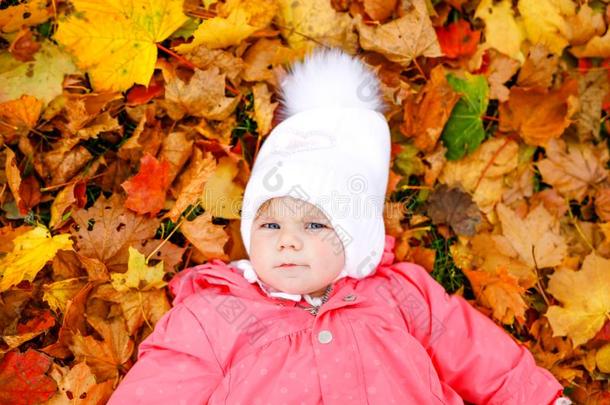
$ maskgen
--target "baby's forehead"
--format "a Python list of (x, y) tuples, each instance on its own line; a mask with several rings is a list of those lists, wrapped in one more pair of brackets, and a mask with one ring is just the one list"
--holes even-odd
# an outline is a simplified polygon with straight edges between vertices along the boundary
[(262, 206), (257, 213), (257, 217), (265, 217), (269, 218), (284, 217), (321, 218), (326, 219), (326, 215), (319, 208), (312, 204), (301, 200), (279, 198), (281, 199), (273, 199)]

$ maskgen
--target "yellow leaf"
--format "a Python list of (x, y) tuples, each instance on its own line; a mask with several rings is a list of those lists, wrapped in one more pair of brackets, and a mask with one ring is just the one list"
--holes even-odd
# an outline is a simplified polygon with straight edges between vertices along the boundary
[(595, 357), (597, 367), (601, 372), (606, 373), (610, 373), (610, 343), (607, 343), (598, 350), (597, 351)]
[[(0, 31), (7, 33), (19, 30), (23, 25), (30, 26), (38, 25), (48, 20), (52, 15), (51, 7), (47, 0), (33, 0), (26, 3), (16, 5), (0, 10)], [(16, 2), (12, 4), (20, 3), (21, 2)]]
[(569, 336), (572, 340), (575, 347), (589, 341), (603, 326), (606, 320), (610, 315), (610, 281), (610, 260), (601, 257), (592, 252), (584, 260), (581, 270), (577, 272), (567, 268), (560, 268), (550, 275), (547, 291), (560, 301), (564, 306), (551, 305), (546, 314), (554, 332), (554, 336)]
[(279, 25), (281, 34), (286, 40), (291, 48), (295, 50), (298, 55), (303, 56), (314, 48), (320, 45), (339, 47), (348, 52), (356, 53), (358, 38), (353, 31), (353, 22), (348, 13), (342, 13), (335, 11), (330, 2), (326, 0), (297, 1), (289, 0), (279, 0), (280, 9), (279, 16)]
[(14, 246), (13, 250), (0, 260), (0, 273), (2, 276), (0, 283), (0, 292), (4, 291), (24, 280), (32, 281), (45, 264), (54, 257), (58, 250), (72, 250), (72, 242), (69, 234), (62, 234), (51, 237), (50, 233), (44, 226), (37, 226), (37, 227), (15, 238), (13, 242)]
[(148, 85), (153, 72), (157, 56), (156, 43), (164, 40), (189, 19), (182, 12), (182, 0), (72, 0), (75, 12), (65, 20), (59, 22), (55, 39), (72, 53), (79, 67), (89, 71), (93, 87), (97, 90), (126, 90), (135, 83)]
[(475, 16), (482, 19), (485, 23), (485, 37), (487, 45), (523, 63), (525, 59), (521, 50), (521, 46), (524, 36), (523, 27), (515, 18), (512, 6), (512, 2), (508, 0), (503, 0), (494, 4), (493, 0), (483, 0), (476, 9)]
[(146, 261), (144, 255), (130, 246), (129, 249), (128, 270), (124, 273), (114, 273), (111, 275), (113, 287), (120, 292), (125, 292), (134, 289), (141, 291), (147, 291), (156, 288), (161, 288), (168, 284), (163, 279), (164, 273), (162, 260), (154, 266), (150, 267), (146, 265)]
[(240, 218), (239, 211), (244, 190), (242, 186), (233, 182), (239, 171), (237, 164), (234, 160), (229, 157), (222, 157), (215, 171), (204, 186), (202, 207), (214, 217), (219, 217), (229, 219), (235, 219)]
[(187, 53), (200, 45), (204, 45), (208, 48), (213, 49), (224, 48), (233, 45), (237, 45), (256, 31), (266, 27), (270, 23), (277, 12), (278, 8), (275, 1), (241, 0), (228, 0), (222, 7), (218, 16), (204, 21), (202, 23), (193, 34), (194, 38), (191, 43), (179, 45), (175, 49), (181, 53)]
[(44, 291), (42, 299), (48, 303), (50, 308), (56, 313), (65, 313), (67, 302), (73, 298), (82, 288), (85, 284), (82, 278), (75, 277), (43, 285), (43, 289)]
[(523, 261), (532, 268), (552, 267), (561, 264), (567, 252), (567, 246), (559, 231), (559, 222), (545, 209), (543, 204), (539, 205), (530, 212), (525, 219), (521, 219), (518, 215), (500, 202), (496, 207), (498, 216), (502, 224), (502, 232)]
[(520, 0), (518, 4), (518, 9), (523, 21), (527, 37), (532, 44), (542, 43), (554, 54), (561, 55), (562, 51), (568, 44), (567, 38), (571, 37), (571, 28), (565, 17), (575, 16), (575, 4), (570, 0)]

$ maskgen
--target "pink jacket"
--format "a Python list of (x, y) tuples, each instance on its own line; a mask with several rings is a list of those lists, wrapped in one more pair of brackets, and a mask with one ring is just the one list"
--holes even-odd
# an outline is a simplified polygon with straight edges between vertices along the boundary
[(343, 278), (336, 282), (328, 300), (315, 316), (297, 306), (306, 304), (267, 296), (257, 284), (250, 284), (236, 269), (218, 260), (182, 271), (170, 283), (174, 307), (159, 320), (151, 334), (139, 346), (138, 360), (123, 379), (109, 401), (110, 405), (157, 404), (325, 404), (329, 405), (360, 404), (463, 404), (464, 400), (477, 404), (551, 404), (562, 394), (562, 387), (549, 371), (537, 366), (530, 352), (516, 342), (503, 330), (459, 296), (450, 296), (420, 265), (404, 262), (393, 264), (395, 237), (387, 236), (383, 259), (374, 274), (362, 280)]

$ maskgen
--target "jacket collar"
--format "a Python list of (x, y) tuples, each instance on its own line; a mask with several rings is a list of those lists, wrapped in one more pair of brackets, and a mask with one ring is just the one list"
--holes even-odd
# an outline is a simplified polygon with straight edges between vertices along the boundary
[[(256, 300), (265, 299), (275, 303), (287, 301), (285, 297), (269, 295), (260, 284), (252, 284), (241, 270), (218, 259), (213, 259), (207, 263), (186, 269), (175, 275), (169, 283), (169, 289), (174, 296), (173, 305), (177, 305), (189, 296), (200, 292), (210, 287), (216, 287), (230, 292), (235, 295)], [(366, 299), (363, 295), (355, 293), (359, 280), (349, 277), (344, 277), (335, 282), (332, 290), (327, 301), (319, 311), (324, 311), (361, 302)], [(387, 267), (393, 263), (395, 256), (393, 252), (395, 244), (395, 237), (386, 234), (384, 250), (378, 267)], [(290, 306), (296, 306), (300, 301), (287, 299)], [(373, 277), (377, 270), (367, 277)]]

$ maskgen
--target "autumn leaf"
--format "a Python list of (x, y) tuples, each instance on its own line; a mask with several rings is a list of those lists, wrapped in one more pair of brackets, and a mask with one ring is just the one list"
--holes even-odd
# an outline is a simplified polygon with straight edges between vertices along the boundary
[(363, 49), (378, 52), (390, 60), (405, 66), (409, 65), (413, 59), (421, 55), (429, 57), (438, 57), (443, 55), (435, 32), (430, 21), (424, 0), (416, 0), (410, 3), (408, 10), (403, 16), (389, 22), (372, 27), (365, 25), (360, 16), (356, 16), (356, 26), (360, 35), (360, 44)]
[(212, 223), (212, 215), (206, 211), (205, 213), (197, 217), (193, 220), (184, 222), (180, 230), (184, 235), (193, 245), (197, 250), (199, 257), (194, 259), (206, 260), (217, 259), (226, 260), (227, 256), (224, 252), (224, 247), (228, 240), (228, 236), (222, 227)]
[(65, 313), (67, 304), (69, 300), (73, 299), (76, 294), (84, 287), (85, 283), (81, 276), (58, 281), (48, 284), (43, 284), (43, 300), (47, 302), (50, 308), (56, 313)]
[(414, 145), (419, 149), (423, 151), (428, 152), (433, 150), (454, 107), (460, 97), (449, 84), (445, 76), (445, 71), (441, 64), (431, 71), (429, 80), (417, 96), (407, 99), (404, 106), (403, 117), (403, 122), (400, 127), (401, 132), (407, 137), (414, 137)]
[(57, 386), (54, 380), (46, 374), (53, 361), (47, 356), (31, 348), (24, 353), (17, 351), (12, 351), (6, 354), (2, 359), (0, 363), (0, 403), (5, 404), (33, 404), (40, 403), (49, 399), (57, 391)]
[(148, 85), (153, 72), (157, 55), (156, 43), (165, 39), (188, 20), (182, 11), (182, 0), (153, 0), (144, 3), (131, 0), (107, 2), (95, 0), (72, 0), (75, 12), (59, 23), (54, 39), (71, 52), (79, 67), (89, 72), (93, 87), (98, 90), (126, 90), (134, 84)]
[(488, 96), (489, 88), (484, 76), (466, 74), (465, 78), (461, 79), (452, 74), (447, 74), (447, 80), (455, 92), (462, 96), (456, 104), (442, 133), (441, 139), (447, 148), (446, 158), (450, 160), (457, 160), (477, 149), (485, 136), (485, 132), (483, 128), (481, 116), (485, 114), (489, 100)]
[(0, 82), (4, 84), (0, 89), (0, 102), (4, 102), (18, 99), (24, 95), (35, 98), (45, 105), (63, 92), (62, 84), (65, 75), (76, 73), (77, 70), (68, 54), (62, 51), (50, 41), (42, 41), (40, 50), (34, 54), (34, 61), (25, 64), (15, 59), (9, 53), (0, 53)]
[(561, 302), (563, 306), (554, 305), (550, 306), (546, 314), (553, 329), (555, 336), (569, 336), (574, 343), (575, 347), (585, 343), (592, 338), (601, 328), (610, 314), (610, 275), (607, 271), (610, 267), (610, 260), (601, 257), (592, 252), (584, 259), (581, 270), (577, 271), (565, 268), (560, 268), (550, 275), (548, 291)]
[(20, 99), (6, 102), (0, 104), (0, 146), (6, 143), (10, 143), (19, 136), (26, 136), (36, 124), (42, 111), (43, 104), (34, 97), (27, 95), (23, 95)]
[(34, 26), (42, 23), (48, 20), (52, 15), (52, 6), (45, 0), (33, 0), (23, 3), (10, 6), (0, 10), (0, 31), (7, 33), (19, 30), (20, 27), (24, 26)]
[(275, 0), (262, 2), (254, 0), (229, 0), (221, 6), (217, 16), (209, 19), (204, 20), (193, 34), (194, 40), (190, 43), (180, 45), (174, 48), (181, 53), (187, 53), (192, 51), (198, 46), (203, 45), (211, 49), (223, 48), (240, 43), (258, 30), (267, 26), (276, 14), (278, 10), (278, 6)]
[(575, 199), (579, 201), (583, 199), (590, 187), (606, 179), (609, 172), (604, 168), (609, 159), (609, 150), (603, 146), (595, 148), (591, 145), (583, 144), (566, 143), (561, 140), (551, 140), (546, 147), (547, 158), (540, 161), (536, 164), (542, 176), (543, 181), (553, 186), (558, 192), (566, 197)]
[(537, 146), (545, 146), (549, 140), (560, 136), (572, 121), (571, 118), (575, 111), (573, 103), (578, 90), (578, 83), (574, 80), (566, 81), (560, 89), (547, 92), (539, 89), (526, 89), (518, 87), (511, 87), (509, 101), (500, 105), (499, 109), (500, 115), (500, 130), (507, 132), (517, 131), (527, 144)]
[(476, 30), (472, 30), (469, 23), (465, 20), (461, 19), (448, 25), (449, 26), (437, 28), (436, 32), (442, 51), (447, 58), (457, 58), (465, 56), (471, 56), (476, 50), (480, 40), (481, 32)]
[(478, 5), (476, 10), (474, 16), (482, 19), (485, 23), (485, 45), (496, 49), (502, 53), (515, 59), (522, 62), (524, 58), (521, 49), (521, 45), (525, 35), (524, 30), (521, 24), (515, 17), (515, 13), (510, 0), (502, 0), (498, 2), (491, 0), (482, 0)]
[(141, 159), (139, 171), (136, 175), (121, 185), (125, 190), (127, 194), (127, 198), (125, 202), (126, 207), (140, 214), (149, 214), (152, 216), (158, 213), (163, 207), (165, 200), (166, 191), (169, 186), (169, 177), (168, 179), (169, 164), (164, 161), (160, 161), (148, 154)]
[(518, 4), (517, 8), (521, 16), (527, 37), (531, 43), (541, 43), (548, 47), (554, 54), (561, 55), (562, 51), (568, 44), (567, 38), (570, 36), (571, 30), (567, 19), (575, 14), (575, 5), (572, 1), (566, 0), (520, 0)]
[(458, 188), (450, 188), (445, 185), (441, 185), (433, 191), (428, 200), (428, 213), (434, 224), (444, 223), (449, 224), (454, 231), (459, 235), (472, 236), (476, 233), (477, 226), (481, 223), (482, 217), (478, 208), (471, 198), (469, 194)]
[(152, 267), (147, 266), (145, 256), (133, 248), (129, 246), (129, 254), (128, 269), (126, 273), (114, 273), (111, 275), (113, 287), (120, 292), (124, 292), (130, 289), (136, 289), (142, 291), (147, 291), (154, 288), (161, 288), (167, 284), (163, 279), (164, 274), (162, 261)]
[(96, 404), (105, 403), (110, 397), (113, 391), (114, 380), (110, 379), (101, 383), (97, 383), (95, 377), (90, 368), (85, 362), (79, 362), (67, 371), (62, 369), (60, 379), (57, 384), (58, 388), (56, 394), (45, 404), (52, 405), (60, 405), (68, 403), (75, 405)]
[(567, 247), (565, 242), (559, 231), (559, 222), (547, 212), (543, 205), (539, 205), (530, 212), (523, 219), (503, 204), (499, 203), (496, 208), (502, 227), (503, 233), (523, 261), (532, 268), (552, 267), (560, 264), (565, 256)]
[(202, 207), (213, 216), (230, 219), (240, 217), (239, 213), (244, 189), (242, 185), (237, 183), (235, 179), (239, 171), (239, 163), (228, 157), (224, 157), (220, 159), (215, 171), (209, 178), (205, 184), (202, 199)]
[(58, 250), (72, 250), (72, 242), (69, 234), (63, 234), (52, 236), (48, 230), (42, 226), (37, 227), (16, 237), (14, 241), (14, 249), (0, 260), (0, 275), (2, 275), (0, 282), (0, 292), (4, 291), (24, 280), (32, 281), (43, 267), (45, 263), (53, 258)]

